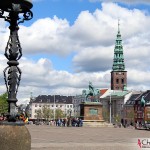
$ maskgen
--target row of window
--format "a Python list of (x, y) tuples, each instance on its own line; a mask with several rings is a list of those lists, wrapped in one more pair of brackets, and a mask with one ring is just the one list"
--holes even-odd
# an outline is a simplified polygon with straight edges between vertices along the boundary
[(138, 113), (134, 115), (136, 116), (135, 117), (139, 118), (143, 118), (143, 114), (142, 113)]
[[(35, 103), (35, 107), (39, 107), (37, 106), (42, 107), (46, 106), (49, 107), (54, 107), (54, 103), (53, 105), (44, 105), (38, 104), (40, 105), (36, 104)], [(55, 107), (60, 107), (60, 108), (64, 106), (65, 105), (60, 105), (56, 104)], [(73, 105), (66, 105), (67, 108), (73, 108)]]
[(117, 87), (116, 86), (116, 90), (123, 90), (123, 88)]
[[(124, 79), (119, 79), (121, 80), (117, 79), (116, 80), (116, 84), (120, 84), (118, 83), (124, 84)], [(119, 81), (120, 81), (120, 82), (119, 83)]]
[(136, 108), (135, 106), (135, 111), (142, 111), (143, 110), (142, 107), (138, 106)]
[[(70, 112), (70, 110), (65, 110), (65, 112), (69, 114)], [(35, 108), (34, 112), (37, 113), (37, 110)], [(74, 111), (75, 113), (75, 110)], [(76, 110), (76, 112), (77, 112), (77, 111)], [(30, 116), (31, 118), (31, 115)]]

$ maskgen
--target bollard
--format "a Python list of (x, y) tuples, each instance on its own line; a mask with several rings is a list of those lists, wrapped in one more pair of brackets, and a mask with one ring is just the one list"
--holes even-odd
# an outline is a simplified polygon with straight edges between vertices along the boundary
[(2, 122), (0, 125), (0, 149), (3, 150), (31, 150), (31, 136), (27, 128), (24, 124), (25, 123), (9, 122)]

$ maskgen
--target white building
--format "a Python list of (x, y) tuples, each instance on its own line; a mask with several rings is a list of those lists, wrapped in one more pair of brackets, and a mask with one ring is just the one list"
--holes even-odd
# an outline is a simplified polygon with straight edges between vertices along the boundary
[(68, 96), (52, 95), (39, 95), (39, 96), (33, 99), (32, 98), (29, 104), (29, 111), (30, 119), (37, 119), (37, 112), (36, 114), (37, 110), (44, 108), (42, 107), (45, 106), (46, 106), (52, 110), (53, 110), (53, 112), (57, 110), (55, 109), (61, 109), (64, 113), (67, 118), (70, 114), (71, 112), (71, 116), (74, 116), (74, 109), (72, 101), (73, 97), (74, 96)]

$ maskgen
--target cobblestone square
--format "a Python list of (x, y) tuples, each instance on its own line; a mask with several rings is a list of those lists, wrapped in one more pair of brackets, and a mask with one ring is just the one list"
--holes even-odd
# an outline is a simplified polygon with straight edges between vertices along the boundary
[(53, 127), (46, 125), (27, 125), (27, 127), (31, 135), (32, 144), (31, 145), (31, 150), (83, 150), (136, 150), (141, 149), (139, 148), (137, 139), (140, 138), (150, 138), (150, 131), (142, 130), (137, 130), (129, 128), (117, 128), (109, 127), (105, 128), (105, 127), (100, 128), (84, 127)]

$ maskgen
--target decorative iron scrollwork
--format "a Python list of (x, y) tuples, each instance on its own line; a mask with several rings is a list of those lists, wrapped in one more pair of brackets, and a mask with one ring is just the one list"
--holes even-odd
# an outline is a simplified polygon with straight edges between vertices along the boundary
[(29, 11), (25, 12), (24, 11), (23, 18), (22, 20), (18, 22), (18, 24), (22, 23), (26, 20), (31, 20), (33, 18), (33, 14), (32, 11), (28, 10)]
[[(33, 14), (29, 9), (24, 6), (25, 7), (21, 8), (21, 4), (13, 4), (12, 2), (12, 6), (8, 8), (2, 9), (0, 9), (0, 18), (4, 18), (5, 20), (6, 21), (10, 23), (9, 30), (10, 28), (10, 34), (5, 51), (4, 55), (8, 60), (7, 64), (9, 65), (4, 69), (4, 78), (7, 90), (8, 96), (9, 112), (8, 117), (8, 121), (13, 122), (17, 121), (16, 120), (17, 112), (17, 107), (16, 102), (18, 101), (16, 97), (17, 96), (18, 88), (20, 83), (21, 77), (21, 73), (22, 73), (19, 67), (18, 68), (19, 63), (18, 61), (22, 56), (22, 50), (18, 35), (18, 31), (19, 29), (18, 24), (20, 23), (22, 23), (26, 20), (28, 20), (32, 19), (33, 15)], [(4, 10), (8, 12), (8, 14), (4, 14)], [(22, 18), (21, 18), (19, 14), (22, 14)]]

